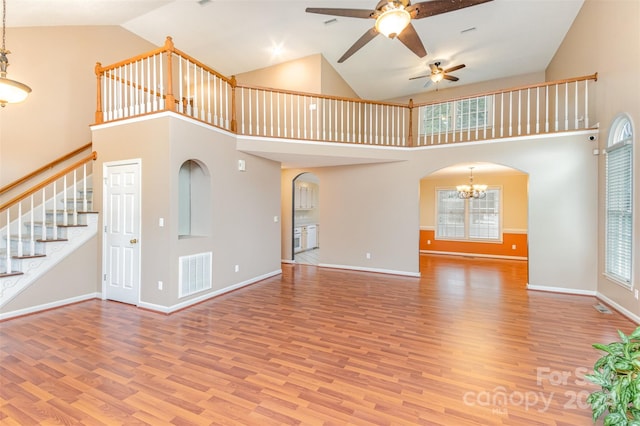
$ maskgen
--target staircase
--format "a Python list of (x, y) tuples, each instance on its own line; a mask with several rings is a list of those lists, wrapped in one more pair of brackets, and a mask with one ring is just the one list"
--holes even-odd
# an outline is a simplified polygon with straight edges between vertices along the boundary
[(0, 206), (0, 275), (0, 308), (3, 306), (63, 259), (97, 234), (98, 214), (92, 210), (93, 194), (89, 167), (97, 154), (93, 154), (73, 164)]

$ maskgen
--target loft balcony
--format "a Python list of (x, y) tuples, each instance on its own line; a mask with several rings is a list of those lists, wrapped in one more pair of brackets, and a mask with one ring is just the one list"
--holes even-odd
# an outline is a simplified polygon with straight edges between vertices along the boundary
[(339, 144), (405, 148), (422, 147), (586, 130), (595, 127), (594, 106), (589, 96), (592, 86), (597, 80), (597, 74), (471, 95), (437, 102), (415, 103), (410, 99), (407, 104), (375, 101), (282, 90), (238, 84), (234, 77), (227, 77), (177, 49), (169, 36), (163, 47), (105, 67), (98, 63), (95, 68), (97, 79), (97, 98), (96, 125), (167, 111), (174, 112), (244, 137), (293, 141), (325, 142)]

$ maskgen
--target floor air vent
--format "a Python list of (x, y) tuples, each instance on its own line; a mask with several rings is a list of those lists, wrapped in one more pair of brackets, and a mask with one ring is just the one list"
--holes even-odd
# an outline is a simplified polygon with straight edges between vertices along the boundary
[(179, 257), (179, 297), (187, 296), (211, 288), (212, 284), (212, 252), (206, 252), (192, 255)]
[(604, 305), (600, 303), (599, 304), (593, 305), (595, 309), (601, 313), (606, 314), (610, 314), (612, 313), (611, 310)]

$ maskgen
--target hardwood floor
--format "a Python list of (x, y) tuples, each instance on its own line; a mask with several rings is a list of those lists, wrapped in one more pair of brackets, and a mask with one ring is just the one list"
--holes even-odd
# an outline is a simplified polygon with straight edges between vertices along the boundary
[(629, 333), (636, 326), (618, 313), (602, 314), (593, 308), (596, 298), (526, 291), (526, 262), (437, 256), (421, 256), (422, 279), (285, 264), (281, 275), (168, 316), (117, 303), (94, 300), (0, 323), (0, 423), (10, 425), (57, 424), (108, 425), (128, 424), (223, 425), (367, 425), (591, 425), (591, 412), (584, 399), (595, 387), (580, 379), (600, 355), (590, 344), (617, 340), (617, 328)]

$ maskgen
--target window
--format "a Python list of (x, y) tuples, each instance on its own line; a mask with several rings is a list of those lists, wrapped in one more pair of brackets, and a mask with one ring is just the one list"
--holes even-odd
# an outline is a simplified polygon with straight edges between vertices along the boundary
[(605, 273), (614, 280), (630, 287), (631, 283), (633, 235), (632, 231), (633, 179), (633, 157), (632, 148), (633, 134), (631, 122), (627, 116), (620, 116), (614, 121), (609, 136), (608, 147), (606, 151), (606, 212), (605, 227), (606, 231), (605, 252)]
[(501, 190), (497, 188), (487, 189), (487, 196), (483, 199), (459, 199), (456, 189), (436, 189), (436, 203), (437, 215), (436, 238), (441, 239), (501, 241)]
[(488, 127), (492, 101), (491, 96), (483, 96), (481, 97), (471, 98), (425, 106), (421, 109), (422, 113), (422, 125), (420, 131), (421, 134), (434, 134)]

